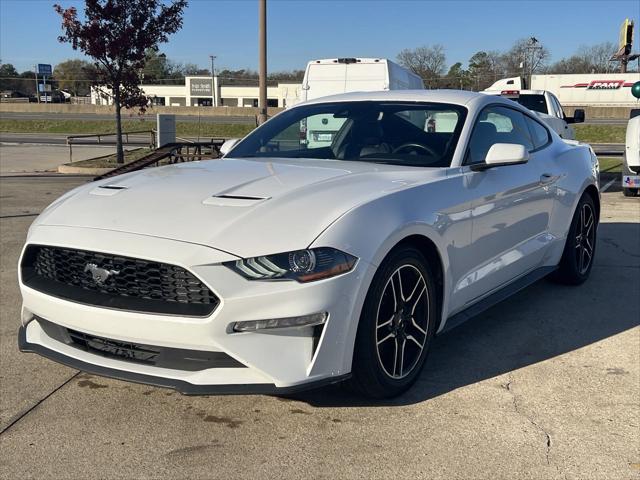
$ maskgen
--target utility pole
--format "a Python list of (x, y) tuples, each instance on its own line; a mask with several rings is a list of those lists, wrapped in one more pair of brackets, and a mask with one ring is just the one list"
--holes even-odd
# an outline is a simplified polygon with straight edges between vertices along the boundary
[(38, 82), (37, 65), (34, 65), (35, 81), (36, 85), (36, 89), (35, 93), (37, 98), (37, 102), (40, 103), (39, 87)]
[(216, 105), (216, 89), (215, 78), (214, 61), (217, 57), (214, 55), (209, 55), (209, 56), (211, 60), (211, 65), (212, 87), (212, 106), (215, 107)]
[(267, 26), (266, 22), (267, 12), (266, 0), (259, 0), (259, 107), (258, 124), (266, 123), (267, 117), (267, 47)]

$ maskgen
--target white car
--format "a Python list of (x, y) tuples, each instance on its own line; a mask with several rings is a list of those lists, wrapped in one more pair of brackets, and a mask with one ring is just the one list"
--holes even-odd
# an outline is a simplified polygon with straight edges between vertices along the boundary
[[(20, 284), (23, 301), (20, 348), (95, 374), (174, 388), (186, 394), (253, 392), (284, 393), (348, 379), (360, 392), (373, 397), (395, 396), (408, 388), (419, 376), (434, 336), (462, 322), (523, 287), (553, 272), (559, 280), (576, 285), (588, 278), (593, 262), (600, 206), (598, 163), (588, 147), (566, 144), (528, 110), (507, 99), (461, 91), (392, 91), (344, 94), (303, 103), (277, 115), (236, 144), (225, 158), (143, 170), (81, 186), (53, 202), (31, 226), (20, 262)], [(318, 115), (335, 117), (342, 124), (330, 147), (310, 148), (300, 138), (300, 123)], [(445, 118), (448, 128), (433, 128), (428, 119)]]

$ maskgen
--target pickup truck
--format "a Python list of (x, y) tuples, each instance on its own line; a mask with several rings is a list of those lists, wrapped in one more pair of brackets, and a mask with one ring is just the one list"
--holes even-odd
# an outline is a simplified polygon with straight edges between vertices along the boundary
[(622, 172), (622, 187), (624, 196), (630, 197), (634, 197), (638, 195), (640, 188), (640, 109), (635, 109), (631, 111), (630, 119), (627, 126), (624, 158)]
[(584, 122), (585, 116), (584, 110), (580, 109), (576, 109), (573, 117), (566, 116), (560, 103), (555, 95), (549, 91), (541, 90), (523, 90), (519, 89), (497, 90), (488, 89), (482, 92), (489, 95), (499, 95), (512, 100), (531, 110), (563, 139), (571, 140), (575, 140), (575, 131), (569, 124)]

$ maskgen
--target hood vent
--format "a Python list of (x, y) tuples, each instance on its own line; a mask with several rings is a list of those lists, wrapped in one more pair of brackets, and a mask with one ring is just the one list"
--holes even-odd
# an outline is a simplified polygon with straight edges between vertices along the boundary
[(242, 195), (224, 194), (215, 195), (204, 200), (202, 204), (208, 205), (223, 206), (244, 207), (251, 206), (270, 199), (270, 197), (263, 197)]
[(106, 185), (102, 185), (90, 191), (90, 194), (94, 195), (105, 196), (111, 196), (116, 194), (123, 190), (129, 189), (127, 186), (119, 185), (112, 185), (108, 184)]

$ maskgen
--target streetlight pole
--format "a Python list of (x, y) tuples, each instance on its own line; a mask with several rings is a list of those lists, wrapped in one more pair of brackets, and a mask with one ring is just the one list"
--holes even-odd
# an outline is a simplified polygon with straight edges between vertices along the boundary
[(215, 78), (214, 61), (217, 57), (214, 55), (209, 55), (209, 56), (211, 60), (211, 65), (212, 87), (212, 106), (215, 107), (216, 105), (216, 89)]
[(267, 121), (267, 86), (266, 82), (267, 70), (267, 32), (266, 17), (267, 11), (266, 0), (259, 0), (259, 108), (258, 123), (261, 124)]

